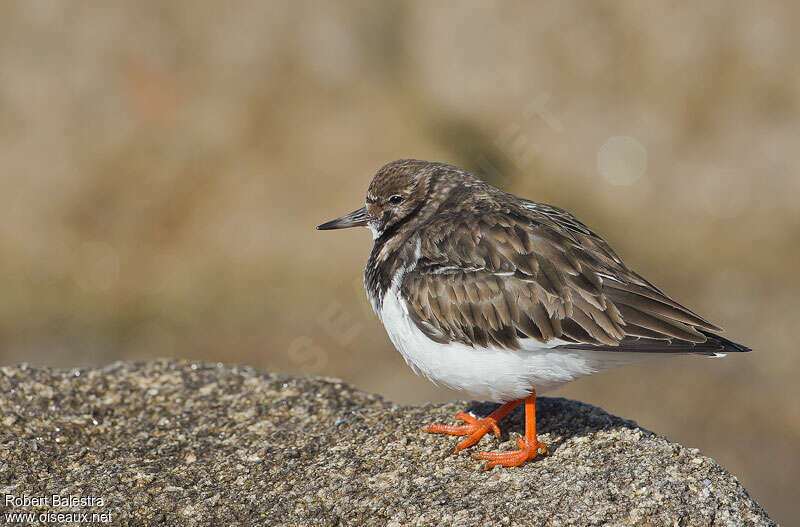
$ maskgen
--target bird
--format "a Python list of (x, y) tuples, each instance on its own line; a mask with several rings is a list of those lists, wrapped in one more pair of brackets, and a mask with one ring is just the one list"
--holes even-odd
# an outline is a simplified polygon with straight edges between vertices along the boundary
[(501, 405), (483, 419), (462, 411), (455, 417), (462, 425), (431, 424), (422, 428), (427, 433), (467, 436), (456, 445), (453, 455), (477, 444), (486, 433), (500, 434), (498, 423), (518, 406), (524, 405), (525, 429), (516, 450), (472, 452), (472, 458), (486, 461), (484, 468), (518, 466), (548, 451), (536, 434), (535, 396), (587, 375), (665, 355), (699, 355), (719, 358), (730, 352), (752, 351), (720, 335), (721, 329), (680, 304), (626, 265), (606, 241), (567, 211), (554, 206), (521, 198), (492, 186), (465, 170), (449, 164), (402, 158), (380, 167), (368, 187), (364, 207), (317, 226), (320, 231), (363, 226), (372, 232), (373, 246), (364, 271), (366, 294), (391, 341), (414, 372), (439, 385)]

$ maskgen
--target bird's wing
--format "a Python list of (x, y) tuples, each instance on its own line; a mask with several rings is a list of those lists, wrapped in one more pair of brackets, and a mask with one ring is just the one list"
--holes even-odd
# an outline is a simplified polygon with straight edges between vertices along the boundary
[(482, 347), (490, 345), (521, 350), (524, 339), (535, 339), (544, 343), (556, 338), (567, 342), (564, 347), (595, 350), (714, 354), (727, 351), (743, 351), (747, 349), (727, 349), (736, 345), (713, 333), (721, 330), (671, 299), (624, 265), (605, 241), (563, 210), (531, 202), (523, 208), (480, 213), (459, 218), (445, 215), (429, 224), (419, 233), (420, 258), (415, 268), (404, 276), (401, 286), (412, 320), (429, 338), (442, 343), (456, 341)]

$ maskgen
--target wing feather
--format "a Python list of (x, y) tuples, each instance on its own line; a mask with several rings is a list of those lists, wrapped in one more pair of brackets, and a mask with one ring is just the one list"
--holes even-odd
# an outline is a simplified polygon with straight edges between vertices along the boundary
[(458, 219), (445, 215), (419, 231), (420, 258), (415, 268), (404, 276), (401, 286), (412, 320), (427, 335), (437, 341), (456, 341), (480, 347), (492, 345), (510, 349), (522, 349), (520, 340), (533, 339), (545, 343), (554, 339), (569, 342), (563, 347), (609, 351), (628, 351), (713, 354), (747, 349), (715, 334), (720, 329), (670, 298), (640, 276), (626, 267), (605, 241), (565, 211), (546, 205), (526, 201), (524, 207), (484, 211)]

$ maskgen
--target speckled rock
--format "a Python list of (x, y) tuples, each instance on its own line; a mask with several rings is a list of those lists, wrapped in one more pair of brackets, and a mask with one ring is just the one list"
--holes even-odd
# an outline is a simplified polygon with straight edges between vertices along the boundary
[[(0, 519), (10, 513), (50, 514), (37, 524), (59, 524), (59, 514), (107, 514), (94, 522), (119, 525), (521, 525), (763, 526), (775, 524), (731, 474), (707, 457), (586, 404), (558, 398), (538, 398), (537, 407), (541, 436), (551, 453), (520, 468), (486, 471), (466, 454), (450, 456), (455, 438), (423, 434), (419, 428), (428, 421), (449, 422), (462, 404), (399, 407), (334, 380), (262, 374), (250, 368), (196, 363), (161, 361), (146, 363), (116, 363), (100, 369), (51, 370), (21, 366), (0, 368)], [(510, 449), (522, 428), (519, 411), (504, 423), (502, 438), (484, 437), (480, 447)], [(472, 411), (485, 416), (493, 405), (472, 403)], [(50, 498), (54, 494), (73, 501), (65, 505)]]

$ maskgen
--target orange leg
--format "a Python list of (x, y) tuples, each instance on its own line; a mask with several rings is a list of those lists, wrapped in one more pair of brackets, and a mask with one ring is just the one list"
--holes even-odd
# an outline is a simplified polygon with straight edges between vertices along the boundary
[(535, 403), (536, 393), (533, 389), (531, 395), (525, 399), (525, 438), (519, 438), (518, 443), (520, 450), (504, 452), (478, 452), (471, 454), (474, 459), (481, 459), (489, 461), (483, 469), (488, 470), (498, 465), (508, 467), (521, 465), (526, 461), (535, 458), (539, 453), (546, 454), (546, 446), (537, 440), (535, 413)]
[(490, 431), (494, 432), (495, 436), (499, 437), (500, 433), (497, 423), (504, 418), (523, 401), (521, 399), (513, 401), (504, 404), (485, 418), (479, 419), (463, 412), (456, 415), (456, 419), (463, 421), (467, 424), (461, 425), (446, 425), (432, 424), (425, 426), (422, 430), (428, 433), (444, 434), (461, 436), (465, 435), (469, 436), (458, 444), (453, 452), (453, 455), (476, 444), (484, 435)]

